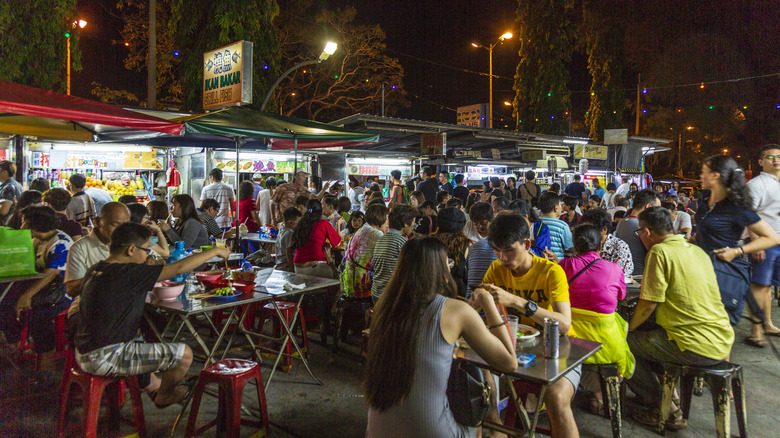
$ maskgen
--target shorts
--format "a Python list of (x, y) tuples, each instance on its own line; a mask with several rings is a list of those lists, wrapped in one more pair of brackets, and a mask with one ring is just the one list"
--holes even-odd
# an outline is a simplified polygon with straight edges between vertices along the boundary
[(582, 365), (579, 365), (567, 373), (562, 376), (569, 381), (573, 386), (574, 390), (573, 394), (572, 399), (576, 393), (581, 381), (582, 373)]
[(755, 262), (751, 256), (752, 266), (752, 283), (764, 286), (776, 286), (780, 287), (780, 245), (777, 245), (765, 250), (766, 257), (764, 261), (760, 263)]
[(185, 350), (185, 343), (148, 343), (131, 341), (125, 343), (113, 344), (82, 354), (77, 351), (75, 355), (76, 361), (81, 369), (89, 374), (112, 377), (117, 376), (130, 376), (161, 371), (167, 371), (176, 367), (182, 360)]

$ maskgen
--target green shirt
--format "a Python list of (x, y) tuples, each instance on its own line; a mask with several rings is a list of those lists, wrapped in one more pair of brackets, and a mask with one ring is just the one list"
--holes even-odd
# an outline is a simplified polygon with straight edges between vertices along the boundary
[(725, 359), (729, 355), (734, 339), (734, 333), (722, 302), (714, 268), (708, 255), (700, 248), (687, 242), (682, 235), (674, 235), (659, 244), (654, 245), (647, 254), (640, 298), (657, 303), (656, 313), (656, 322), (665, 329), (670, 339), (675, 341), (682, 351), (689, 350), (700, 355), (717, 360)]

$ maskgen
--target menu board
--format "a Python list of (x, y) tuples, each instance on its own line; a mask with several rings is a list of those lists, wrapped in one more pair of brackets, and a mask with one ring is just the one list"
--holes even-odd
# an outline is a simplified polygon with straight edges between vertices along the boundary
[[(264, 173), (292, 173), (293, 165), (294, 161), (277, 161), (271, 159), (267, 160), (240, 160), (240, 172), (255, 173), (261, 172)], [(215, 167), (228, 172), (236, 172), (236, 160), (224, 159), (217, 158), (215, 161)], [(306, 170), (306, 163), (303, 161), (298, 161), (297, 165), (298, 169)]]

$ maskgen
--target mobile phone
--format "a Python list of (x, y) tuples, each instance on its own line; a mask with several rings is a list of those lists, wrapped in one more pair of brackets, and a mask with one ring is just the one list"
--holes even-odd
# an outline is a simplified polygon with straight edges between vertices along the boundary
[(517, 353), (518, 364), (522, 366), (527, 366), (534, 361), (535, 357), (535, 355), (528, 353)]

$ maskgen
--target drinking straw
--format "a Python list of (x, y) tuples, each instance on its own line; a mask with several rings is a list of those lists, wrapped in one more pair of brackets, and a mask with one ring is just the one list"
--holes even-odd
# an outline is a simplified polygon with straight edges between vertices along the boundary
[(504, 318), (504, 321), (506, 321), (506, 326), (510, 336), (510, 341), (512, 338), (512, 336), (518, 336), (515, 334), (513, 335), (509, 326), (508, 321), (507, 315), (503, 303), (499, 303), (500, 308)]

